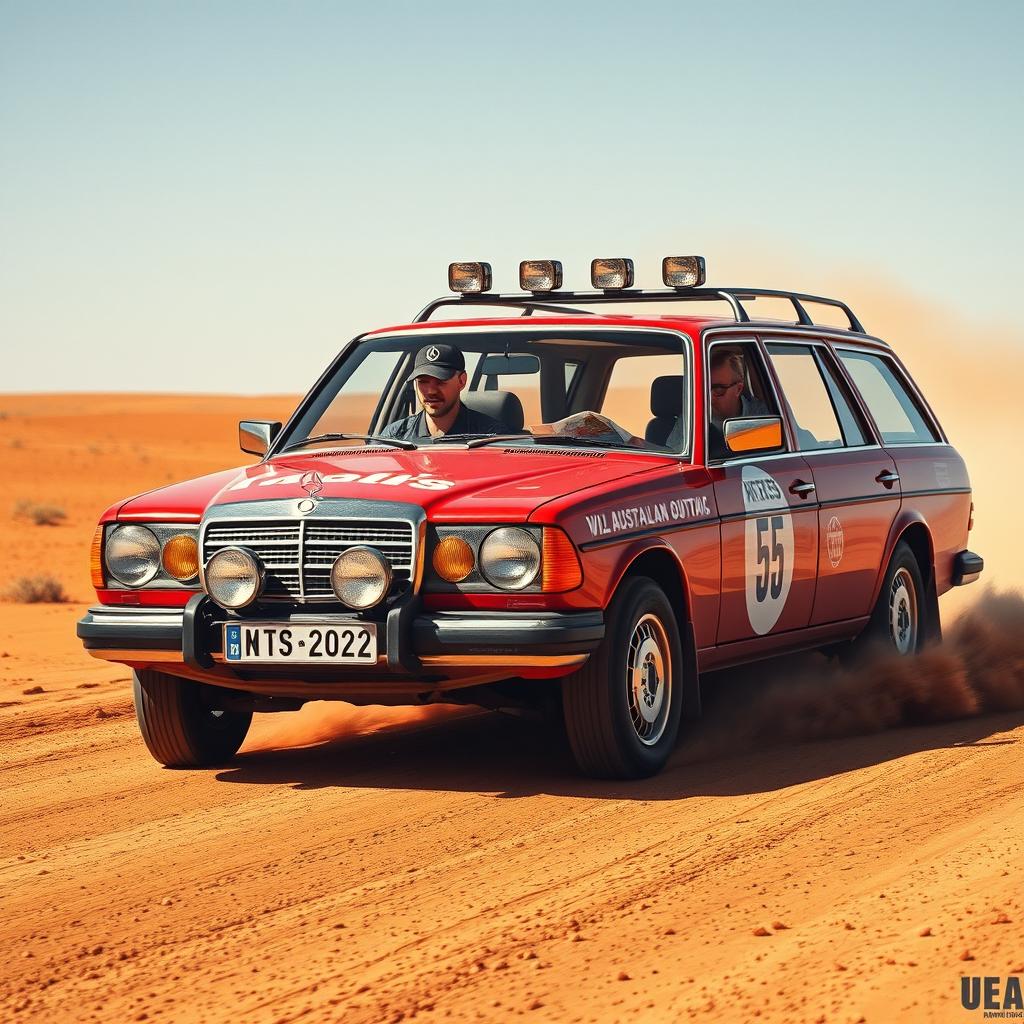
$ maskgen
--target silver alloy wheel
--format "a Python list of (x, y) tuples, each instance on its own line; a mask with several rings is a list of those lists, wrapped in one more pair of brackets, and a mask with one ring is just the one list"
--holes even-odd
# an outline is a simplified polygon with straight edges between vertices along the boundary
[(918, 606), (916, 589), (913, 578), (908, 569), (900, 567), (894, 576), (889, 593), (889, 631), (893, 645), (898, 654), (907, 655), (915, 652), (917, 648), (918, 626)]
[(672, 668), (669, 642), (664, 626), (656, 615), (647, 612), (637, 623), (630, 639), (626, 667), (626, 687), (631, 721), (637, 737), (645, 746), (653, 746), (659, 741), (667, 726), (672, 696)]

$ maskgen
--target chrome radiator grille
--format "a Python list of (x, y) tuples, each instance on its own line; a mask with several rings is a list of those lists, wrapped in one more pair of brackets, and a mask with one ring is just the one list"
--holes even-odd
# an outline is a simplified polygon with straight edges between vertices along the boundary
[(207, 524), (203, 539), (203, 564), (219, 549), (231, 546), (245, 547), (256, 553), (265, 565), (267, 574), (264, 597), (270, 599), (318, 602), (337, 600), (330, 585), (330, 569), (341, 552), (353, 546), (368, 545), (380, 551), (390, 562), (396, 583), (407, 582), (412, 578), (414, 551), (413, 523), (399, 520), (369, 523), (363, 520), (322, 520), (316, 522), (304, 520), (246, 521), (212, 521)]

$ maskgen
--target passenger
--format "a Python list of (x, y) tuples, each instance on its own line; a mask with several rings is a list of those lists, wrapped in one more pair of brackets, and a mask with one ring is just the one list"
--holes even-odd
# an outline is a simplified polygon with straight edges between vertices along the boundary
[(460, 396), (467, 383), (464, 354), (455, 345), (431, 344), (417, 351), (413, 370), (414, 388), (422, 411), (385, 427), (379, 436), (413, 441), (447, 435), (473, 434), (482, 435), (503, 433), (502, 426), (497, 420), (465, 405)]
[(717, 349), (712, 354), (710, 367), (711, 417), (713, 423), (721, 428), (724, 420), (739, 417), (752, 417), (773, 415), (767, 406), (757, 398), (746, 393), (744, 359), (739, 352)]

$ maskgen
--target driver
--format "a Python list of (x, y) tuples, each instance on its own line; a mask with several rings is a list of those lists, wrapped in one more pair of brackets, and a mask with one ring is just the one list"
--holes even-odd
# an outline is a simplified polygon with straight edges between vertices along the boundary
[(722, 427), (724, 420), (739, 417), (754, 417), (771, 415), (770, 411), (764, 403), (746, 392), (744, 359), (739, 352), (718, 348), (712, 354), (710, 368), (711, 418), (715, 426)]
[(417, 351), (413, 371), (415, 392), (422, 411), (387, 426), (381, 433), (380, 437), (412, 440), (434, 438), (446, 435), (476, 434), (483, 435), (503, 433), (503, 428), (497, 420), (465, 405), (461, 400), (461, 394), (467, 383), (464, 354), (455, 346), (432, 343)]

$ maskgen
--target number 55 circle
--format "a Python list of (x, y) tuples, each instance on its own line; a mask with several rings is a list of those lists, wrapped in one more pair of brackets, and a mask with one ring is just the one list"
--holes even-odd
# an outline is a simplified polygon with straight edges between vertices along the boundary
[(770, 475), (753, 466), (744, 466), (742, 472), (741, 484), (745, 509), (748, 514), (745, 526), (745, 584), (746, 604), (750, 625), (756, 635), (766, 634), (775, 626), (785, 606), (792, 585), (794, 552), (794, 531), (788, 503), (779, 485)]

